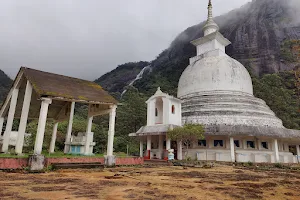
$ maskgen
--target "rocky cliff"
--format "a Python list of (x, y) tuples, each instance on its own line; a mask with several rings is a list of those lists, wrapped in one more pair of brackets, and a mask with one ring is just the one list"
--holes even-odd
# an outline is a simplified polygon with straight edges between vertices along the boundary
[(0, 71), (0, 103), (2, 103), (2, 102), (6, 96), (12, 84), (12, 80), (1, 70)]
[[(295, 66), (299, 64), (300, 46), (300, 19), (300, 3), (296, 0), (255, 0), (239, 8), (232, 11), (227, 14), (214, 18), (220, 27), (220, 32), (233, 43), (227, 49), (228, 54), (238, 60), (247, 67), (252, 74), (259, 76), (274, 73), (281, 71), (292, 70)], [(142, 92), (149, 94), (153, 93), (156, 87), (160, 86), (171, 94), (176, 95), (176, 90), (178, 81), (181, 74), (188, 64), (188, 59), (196, 54), (194, 46), (189, 42), (204, 35), (202, 29), (204, 22), (184, 30), (171, 44), (170, 47), (161, 53), (156, 59), (151, 62), (152, 73), (145, 73), (142, 79), (136, 81), (134, 85)], [(120, 84), (121, 87), (114, 87), (114, 89), (106, 88), (110, 91), (117, 92), (121, 92), (124, 85)], [(107, 81), (107, 77), (101, 77), (101, 82)], [(117, 76), (118, 71), (113, 71), (111, 75)], [(131, 69), (136, 69), (133, 64)], [(116, 83), (121, 80), (115, 79)], [(131, 67), (127, 65), (127, 70)]]
[(103, 88), (111, 93), (119, 93), (115, 96), (120, 98), (120, 94), (124, 91), (126, 86), (133, 84), (135, 79), (139, 79), (136, 77), (141, 73), (142, 69), (149, 65), (149, 64), (150, 63), (141, 61), (142, 62), (133, 62), (124, 64), (119, 66), (111, 72), (107, 73), (95, 81), (96, 83), (100, 84)]

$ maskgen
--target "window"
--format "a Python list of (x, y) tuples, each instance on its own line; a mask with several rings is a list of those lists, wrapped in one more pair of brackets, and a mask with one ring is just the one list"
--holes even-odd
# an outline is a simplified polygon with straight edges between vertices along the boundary
[(198, 140), (198, 146), (202, 147), (206, 147), (206, 140)]
[(172, 105), (172, 109), (171, 110), (172, 114), (175, 114), (175, 107), (176, 106)]
[(235, 147), (240, 148), (240, 141), (238, 140), (234, 140)]
[(214, 140), (214, 147), (223, 147), (224, 145), (224, 144), (223, 140)]
[(267, 142), (262, 142), (261, 145), (264, 149), (269, 149), (268, 144)]
[(158, 110), (159, 109), (155, 108), (155, 114), (156, 118), (158, 115)]
[(255, 142), (253, 141), (247, 141), (247, 148), (255, 148)]

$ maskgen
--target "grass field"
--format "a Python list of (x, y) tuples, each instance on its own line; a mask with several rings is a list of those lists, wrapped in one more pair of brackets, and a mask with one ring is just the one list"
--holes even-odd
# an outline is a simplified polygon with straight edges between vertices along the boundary
[(101, 169), (85, 170), (62, 170), (41, 174), (12, 173), (0, 172), (0, 199), (83, 199), (124, 200), (124, 199), (147, 200), (185, 200), (199, 200), (206, 199), (210, 200), (253, 199), (268, 199), (277, 200), (281, 199), (300, 200), (300, 171), (295, 171), (284, 169), (267, 169), (261, 170), (219, 165), (209, 169), (198, 168), (168, 167), (160, 167), (156, 168), (146, 167), (124, 167), (100, 170)]

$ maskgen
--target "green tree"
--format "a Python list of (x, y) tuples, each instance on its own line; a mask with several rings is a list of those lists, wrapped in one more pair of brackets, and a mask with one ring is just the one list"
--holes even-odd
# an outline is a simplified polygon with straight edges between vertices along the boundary
[(276, 74), (272, 74), (264, 75), (261, 79), (253, 77), (254, 94), (255, 96), (264, 100), (267, 104), (283, 122), (284, 126), (288, 128), (295, 129), (300, 129), (300, 120), (299, 103), (299, 99), (297, 95), (296, 81), (293, 70), (289, 72), (283, 72)]
[(185, 158), (188, 153), (189, 145), (191, 145), (193, 141), (203, 139), (204, 137), (204, 129), (203, 125), (193, 124), (186, 124), (182, 127), (177, 127), (171, 130), (168, 130), (167, 135), (167, 137), (171, 139), (172, 140), (179, 141), (183, 142), (182, 143), (186, 148), (186, 153)]
[(114, 144), (115, 151), (123, 152), (127, 152), (127, 144), (129, 147), (129, 153), (134, 153), (140, 151), (137, 143), (136, 138), (129, 137), (128, 134), (136, 132), (143, 126), (146, 124), (146, 116), (147, 110), (145, 102), (147, 98), (142, 94), (138, 92), (138, 90), (133, 87), (129, 87), (127, 91), (123, 97), (121, 101), (121, 105), (119, 105), (117, 110), (116, 125), (115, 143)]

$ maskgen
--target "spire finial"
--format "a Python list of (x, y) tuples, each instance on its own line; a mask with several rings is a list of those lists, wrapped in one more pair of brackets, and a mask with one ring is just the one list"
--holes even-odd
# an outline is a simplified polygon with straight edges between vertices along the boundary
[(212, 5), (212, 1), (210, 0), (209, 0), (208, 5), (208, 18), (204, 27), (204, 34), (205, 36), (210, 34), (219, 30), (219, 29), (218, 25), (214, 22), (213, 18), (212, 7), (213, 9)]
[(209, 0), (208, 7), (208, 20), (212, 20), (213, 18), (212, 9), (212, 5), (211, 0)]

